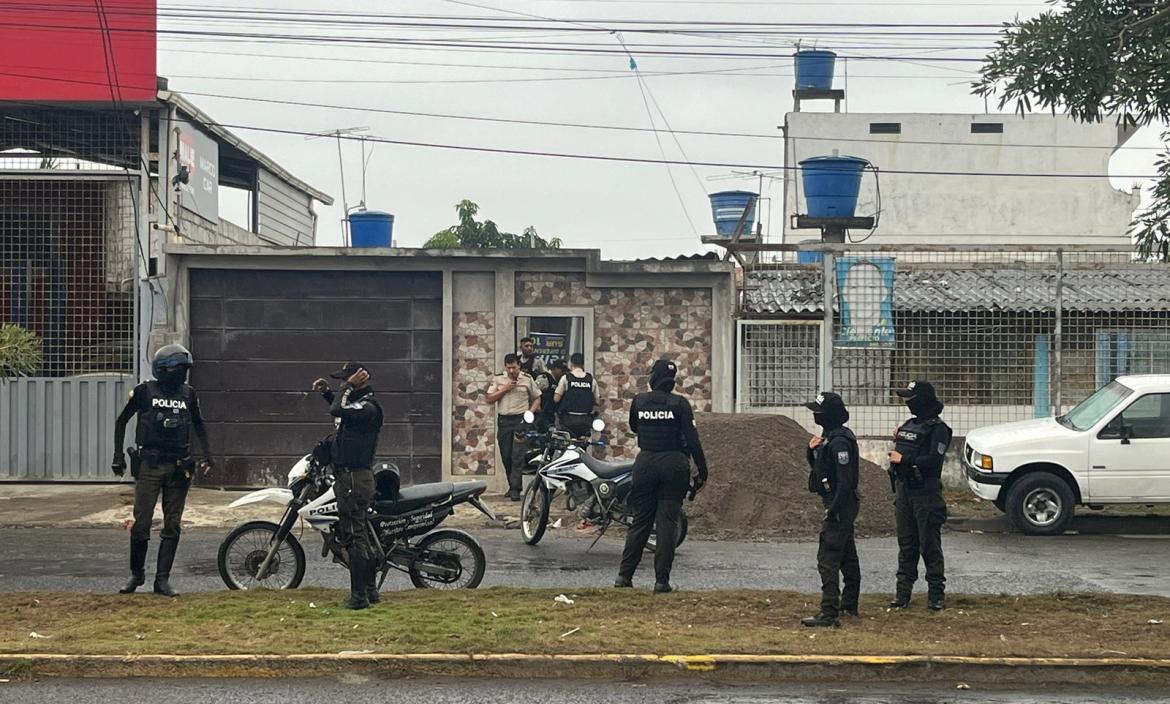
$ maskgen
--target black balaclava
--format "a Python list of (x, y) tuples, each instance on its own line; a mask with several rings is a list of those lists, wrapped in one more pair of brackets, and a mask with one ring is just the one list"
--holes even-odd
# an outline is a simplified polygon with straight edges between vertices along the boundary
[(818, 395), (816, 401), (804, 404), (807, 408), (813, 411), (814, 422), (826, 431), (842, 427), (849, 419), (849, 413), (842, 398), (833, 392), (824, 392)]
[(676, 364), (672, 361), (665, 359), (660, 359), (653, 364), (650, 374), (650, 386), (652, 390), (657, 391), (672, 392), (675, 386), (677, 369)]
[(934, 387), (930, 382), (923, 380), (915, 380), (910, 383), (905, 390), (899, 390), (898, 395), (906, 399), (906, 404), (911, 413), (918, 419), (928, 419), (936, 417), (942, 412), (944, 406), (938, 399)]

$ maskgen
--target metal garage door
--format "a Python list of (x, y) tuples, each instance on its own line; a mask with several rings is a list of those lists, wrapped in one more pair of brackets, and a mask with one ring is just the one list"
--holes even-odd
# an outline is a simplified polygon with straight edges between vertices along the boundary
[(282, 484), (294, 460), (310, 451), (315, 441), (333, 431), (327, 407), (319, 395), (309, 392), (313, 379), (327, 375), (348, 359), (366, 364), (385, 416), (378, 456), (398, 463), (404, 484), (439, 480), (441, 443), (442, 291), (440, 272), (355, 272), (195, 269), (190, 274), (190, 321), (192, 352), (197, 360), (191, 383), (198, 389), (215, 455), (222, 458), (218, 470), (203, 482), (226, 485)]

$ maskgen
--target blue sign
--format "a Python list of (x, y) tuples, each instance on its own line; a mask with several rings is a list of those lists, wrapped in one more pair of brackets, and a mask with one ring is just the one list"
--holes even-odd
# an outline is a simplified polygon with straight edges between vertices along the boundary
[(837, 287), (841, 322), (834, 345), (844, 348), (891, 348), (895, 343), (893, 308), (895, 269), (895, 259), (887, 257), (853, 257), (838, 259), (836, 263)]

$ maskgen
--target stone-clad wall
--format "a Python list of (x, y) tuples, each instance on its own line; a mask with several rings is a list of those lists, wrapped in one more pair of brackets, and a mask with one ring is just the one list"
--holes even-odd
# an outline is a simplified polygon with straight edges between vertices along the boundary
[(494, 350), (495, 312), (464, 312), (454, 314), (453, 335), (452, 463), (451, 470), (453, 475), (488, 475), (494, 473), (495, 457), (495, 432), (493, 407), (484, 400), (491, 376), (496, 367)]
[(516, 275), (516, 306), (592, 306), (594, 310), (594, 332), (593, 369), (598, 382), (612, 457), (632, 457), (636, 452), (636, 445), (628, 429), (628, 415), (631, 402), (637, 393), (648, 390), (648, 371), (654, 361), (664, 356), (673, 359), (679, 367), (680, 384), (677, 390), (689, 399), (698, 412), (712, 411), (711, 346), (713, 312), (711, 290), (706, 288), (590, 288), (585, 285), (585, 274), (555, 274), (521, 272)]

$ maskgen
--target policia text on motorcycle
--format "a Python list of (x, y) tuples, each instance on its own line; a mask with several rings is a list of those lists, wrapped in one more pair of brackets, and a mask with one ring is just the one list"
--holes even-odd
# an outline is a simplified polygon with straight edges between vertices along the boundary
[[(810, 627), (837, 626), (840, 613), (857, 617), (861, 575), (854, 535), (854, 524), (860, 508), (858, 443), (852, 431), (845, 426), (849, 419), (849, 413), (841, 397), (835, 393), (824, 392), (813, 402), (804, 405), (814, 413), (814, 422), (823, 429), (823, 434), (810, 440), (807, 458), (810, 467), (809, 491), (820, 496), (825, 509), (820, 535), (817, 559), (822, 588), (821, 606), (818, 615), (802, 620), (803, 624)], [(839, 577), (843, 577), (844, 587), (842, 592)]]
[[(671, 592), (670, 576), (676, 547), (682, 501), (689, 493), (692, 499), (707, 480), (708, 468), (696, 428), (692, 408), (686, 399), (673, 393), (677, 368), (674, 362), (662, 358), (653, 365), (650, 376), (651, 392), (636, 395), (630, 410), (629, 427), (637, 436), (640, 451), (635, 461), (629, 504), (635, 515), (628, 531), (615, 587), (630, 587), (652, 528), (656, 530), (655, 571), (655, 593)], [(690, 476), (690, 461), (693, 457), (698, 472), (694, 480)]]
[(519, 356), (510, 353), (504, 357), (505, 374), (493, 377), (486, 396), (486, 400), (497, 405), (497, 443), (509, 485), (508, 497), (513, 501), (520, 501), (522, 485), (522, 467), (513, 462), (514, 444), (514, 435), (523, 418), (525, 411), (538, 412), (540, 405), (540, 391), (533, 377), (521, 373)]
[(580, 353), (575, 353), (570, 356), (570, 371), (560, 378), (554, 397), (561, 426), (574, 438), (585, 437), (590, 434), (591, 426), (599, 401), (596, 381), (592, 375), (584, 370), (584, 356)]
[(380, 601), (377, 586), (377, 560), (373, 542), (375, 538), (369, 526), (367, 516), (375, 491), (375, 480), (372, 468), (383, 418), (383, 410), (374, 398), (368, 371), (360, 364), (349, 362), (330, 378), (346, 381), (338, 394), (334, 394), (324, 379), (315, 380), (314, 387), (330, 404), (330, 414), (334, 417), (336, 426), (331, 452), (335, 482), (333, 486), (337, 498), (340, 537), (347, 551), (351, 593), (344, 606), (349, 609), (362, 609)]
[(161, 492), (164, 517), (153, 589), (154, 593), (172, 597), (178, 595), (168, 582), (181, 533), (181, 520), (195, 465), (190, 455), (190, 435), (193, 430), (201, 443), (207, 467), (212, 464), (210, 448), (196, 393), (186, 382), (193, 359), (182, 345), (166, 345), (156, 352), (152, 361), (152, 372), (155, 380), (135, 387), (115, 424), (115, 453), (111, 467), (116, 475), (123, 476), (127, 465), (124, 450), (126, 424), (137, 415), (135, 447), (130, 450), (130, 469), (135, 481), (134, 522), (130, 532), (130, 578), (120, 592), (127, 595), (145, 584), (145, 563), (155, 506)]
[(896, 393), (904, 399), (913, 416), (898, 428), (894, 435), (895, 448), (889, 454), (891, 487), (895, 494), (896, 531), (899, 548), (895, 598), (890, 607), (903, 608), (909, 605), (913, 588), (918, 576), (918, 564), (920, 556), (925, 565), (928, 590), (928, 605), (931, 610), (943, 610), (945, 591), (944, 559), (941, 542), (941, 528), (946, 519), (946, 505), (942, 494), (941, 475), (943, 462), (951, 441), (952, 431), (939, 417), (944, 407), (937, 397), (933, 385), (926, 380), (916, 380)]

